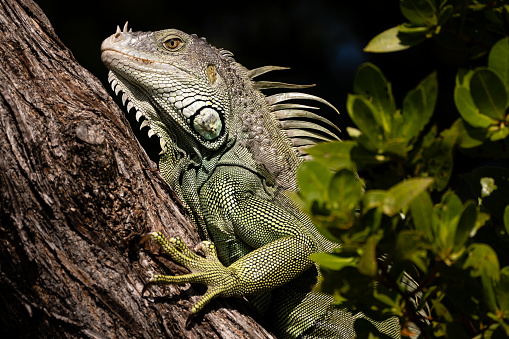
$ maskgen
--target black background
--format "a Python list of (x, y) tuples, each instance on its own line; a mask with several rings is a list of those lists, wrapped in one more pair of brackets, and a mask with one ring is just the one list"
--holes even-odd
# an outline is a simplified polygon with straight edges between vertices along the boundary
[[(39, 0), (37, 2), (49, 18), (59, 36), (70, 49), (79, 62), (99, 78), (107, 87), (107, 71), (100, 61), (100, 45), (104, 39), (115, 32), (117, 24), (122, 27), (127, 20), (134, 31), (151, 31), (169, 28), (175, 28), (204, 37), (214, 46), (227, 49), (234, 53), (236, 60), (250, 69), (266, 65), (289, 66), (291, 70), (269, 74), (263, 79), (318, 85), (305, 92), (324, 97), (341, 111), (339, 116), (327, 109), (321, 110), (343, 130), (342, 138), (347, 140), (346, 127), (353, 125), (346, 111), (346, 96), (351, 90), (355, 71), (360, 64), (370, 61), (380, 67), (392, 85), (398, 108), (407, 91), (416, 86), (422, 79), (433, 71), (437, 69), (440, 89), (438, 107), (432, 122), (446, 129), (458, 116), (452, 96), (456, 71), (460, 65), (457, 60), (463, 60), (461, 52), (452, 51), (431, 41), (401, 52), (377, 54), (363, 52), (363, 48), (377, 34), (404, 21), (397, 0), (369, 1), (323, 1), (318, 0), (272, 1), (195, 1), (133, 0), (115, 1), (93, 0), (85, 1)], [(150, 142), (133, 126), (138, 137), (153, 159), (157, 158), (158, 142)]]

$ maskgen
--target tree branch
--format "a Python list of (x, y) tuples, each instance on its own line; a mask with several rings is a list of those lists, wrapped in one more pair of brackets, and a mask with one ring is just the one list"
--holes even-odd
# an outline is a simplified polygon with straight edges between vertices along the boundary
[[(195, 228), (184, 215), (182, 205), (173, 201), (173, 194), (158, 172), (146, 169), (156, 167), (135, 139), (124, 116), (96, 78), (80, 66), (56, 35), (48, 20), (37, 5), (29, 0), (7, 0), (0, 3), (0, 326), (5, 334), (18, 337), (107, 337), (266, 338), (271, 336), (247, 314), (249, 310), (238, 311), (230, 307), (230, 301), (218, 301), (206, 310), (202, 318), (185, 328), (190, 308), (199, 295), (194, 286), (152, 288), (150, 294), (159, 296), (153, 301), (141, 297), (141, 290), (151, 271), (162, 272), (163, 268), (156, 265), (143, 250), (139, 255), (141, 260), (129, 261), (138, 257), (136, 247), (138, 236), (146, 232), (161, 230), (172, 236), (180, 236), (191, 246), (199, 241)], [(243, 302), (234, 301), (236, 309), (245, 307)]]

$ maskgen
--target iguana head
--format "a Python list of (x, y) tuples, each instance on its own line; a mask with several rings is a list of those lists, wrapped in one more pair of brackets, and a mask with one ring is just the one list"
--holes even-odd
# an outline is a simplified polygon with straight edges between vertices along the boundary
[(281, 103), (293, 99), (315, 100), (331, 106), (327, 101), (312, 95), (293, 92), (281, 93), (266, 97), (259, 91), (272, 88), (298, 88), (309, 87), (268, 81), (253, 81), (256, 76), (285, 67), (267, 66), (250, 70), (237, 63), (230, 52), (216, 48), (208, 44), (205, 39), (173, 29), (154, 32), (129, 32), (126, 25), (122, 31), (117, 27), (117, 32), (103, 42), (101, 59), (110, 70), (109, 80), (116, 93), (122, 92), (122, 99), (128, 110), (135, 108), (137, 120), (144, 115), (142, 126), (150, 126), (149, 136), (155, 133), (160, 137), (166, 164), (170, 161), (176, 163), (179, 157), (186, 154), (194, 159), (202, 159), (205, 152), (210, 157), (225, 144), (243, 147), (244, 167), (252, 159), (258, 172), (269, 181), (287, 189), (296, 188), (295, 174), (307, 147), (319, 141), (338, 139), (333, 130), (338, 128), (326, 119), (310, 112), (314, 107), (291, 103)]
[(152, 32), (129, 32), (126, 26), (122, 32), (119, 28), (116, 33), (105, 40), (101, 47), (101, 59), (110, 70), (110, 79), (116, 91), (121, 90), (124, 94), (124, 100), (128, 99), (139, 113), (146, 117), (146, 122), (153, 131), (161, 137), (165, 134), (173, 134), (177, 136), (187, 133), (195, 139), (196, 144), (212, 150), (219, 148), (228, 138), (228, 113), (230, 109), (230, 101), (224, 73), (224, 60), (221, 60), (221, 54), (202, 39), (174, 29)]

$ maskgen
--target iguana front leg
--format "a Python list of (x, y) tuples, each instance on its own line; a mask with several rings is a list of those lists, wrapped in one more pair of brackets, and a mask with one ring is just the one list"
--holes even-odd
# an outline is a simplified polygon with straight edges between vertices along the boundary
[[(311, 266), (312, 262), (308, 258), (312, 246), (302, 237), (288, 237), (282, 238), (251, 252), (227, 267), (219, 261), (214, 244), (207, 241), (201, 242), (201, 248), (206, 257), (199, 256), (188, 248), (181, 239), (176, 237), (168, 239), (160, 232), (152, 232), (143, 237), (142, 242), (150, 239), (156, 243), (176, 262), (189, 269), (192, 273), (179, 276), (156, 275), (145, 286), (143, 292), (152, 285), (195, 283), (201, 283), (208, 287), (207, 291), (191, 309), (192, 314), (198, 313), (208, 302), (217, 297), (226, 297), (247, 295), (262, 292), (277, 287), (290, 281)], [(302, 254), (292, 258), (290, 264), (281, 261), (281, 254), (284, 250)], [(277, 263), (270, 266), (266, 263)]]

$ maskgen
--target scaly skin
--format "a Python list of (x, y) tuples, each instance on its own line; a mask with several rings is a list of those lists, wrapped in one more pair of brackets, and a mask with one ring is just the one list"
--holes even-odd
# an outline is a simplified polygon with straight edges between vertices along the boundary
[[(323, 125), (335, 126), (319, 116), (308, 111), (309, 107), (284, 102), (291, 99), (310, 99), (329, 105), (324, 99), (300, 93), (287, 93), (266, 97), (258, 90), (266, 88), (301, 88), (295, 85), (267, 82), (254, 82), (253, 78), (268, 71), (282, 68), (270, 66), (249, 71), (233, 60), (231, 53), (212, 47), (203, 39), (173, 29), (155, 32), (130, 32), (124, 27), (102, 43), (102, 60), (110, 70), (110, 80), (116, 93), (123, 91), (123, 100), (129, 110), (135, 107), (137, 116), (145, 118), (142, 127), (149, 126), (149, 134), (160, 136), (162, 149), (159, 165), (162, 174), (188, 208), (204, 241), (200, 246), (206, 257), (198, 256), (178, 238), (167, 239), (159, 232), (149, 233), (143, 240), (150, 239), (159, 245), (173, 260), (189, 269), (191, 274), (179, 276), (156, 275), (146, 286), (195, 282), (207, 285), (207, 293), (192, 307), (193, 314), (200, 311), (215, 297), (248, 296), (253, 305), (267, 320), (278, 338), (354, 338), (353, 322), (364, 315), (333, 308), (333, 297), (312, 290), (320, 273), (318, 267), (308, 258), (311, 253), (331, 250), (337, 246), (320, 235), (307, 216), (292, 203), (285, 192), (296, 190), (296, 171), (307, 146), (330, 138), (331, 133), (324, 130)], [(399, 337), (399, 325), (395, 318), (373, 324), (392, 337)], [(301, 116), (307, 118), (307, 122), (297, 121)], [(313, 123), (321, 120), (322, 126)]]

